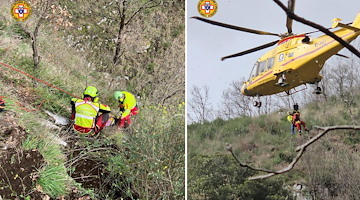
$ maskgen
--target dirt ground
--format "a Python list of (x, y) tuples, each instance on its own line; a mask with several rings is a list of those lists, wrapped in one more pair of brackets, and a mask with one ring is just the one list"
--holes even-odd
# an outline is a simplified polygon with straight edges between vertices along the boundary
[(74, 169), (74, 171), (73, 172), (69, 174), (76, 182), (81, 183), (84, 188), (89, 188), (97, 190), (101, 189), (103, 185), (102, 181), (102, 177), (105, 171), (104, 168), (104, 164), (98, 162), (93, 159), (80, 156), (79, 157), (80, 151), (75, 150), (72, 154), (71, 153), (69, 160), (73, 159), (74, 161), (72, 165)]
[[(51, 200), (52, 198), (42, 192), (41, 187), (36, 184), (39, 177), (39, 170), (45, 165), (45, 161), (38, 150), (22, 150), (22, 143), (26, 138), (29, 133), (17, 123), (17, 118), (15, 113), (11, 111), (0, 112), (0, 199), (5, 200)], [(84, 148), (75, 145), (76, 141), (70, 141), (64, 152), (68, 157), (68, 163), (72, 163), (67, 168), (73, 169), (67, 173), (77, 182), (81, 184), (83, 188), (91, 189), (97, 193), (106, 193), (112, 190), (112, 181), (109, 181), (108, 173), (105, 168), (105, 163), (100, 162), (95, 158), (88, 155), (84, 156)], [(89, 196), (80, 195), (76, 188), (65, 197), (60, 197), (55, 200), (92, 200)], [(116, 198), (120, 198), (124, 196), (121, 191), (112, 191)], [(130, 199), (126, 197), (122, 199)]]
[(24, 197), (29, 196), (33, 199), (41, 199), (41, 194), (34, 189), (35, 187), (34, 182), (37, 177), (37, 172), (44, 162), (40, 153), (36, 150), (23, 151), (21, 147), (21, 143), (25, 138), (27, 133), (21, 126), (17, 125), (15, 115), (10, 112), (1, 112), (0, 121), (0, 194), (3, 199), (21, 199)]
[(35, 190), (36, 186), (32, 185), (37, 178), (38, 170), (41, 166), (43, 162), (43, 158), (39, 152), (35, 150), (31, 151), (18, 152), (14, 149), (13, 149), (1, 155), (0, 166), (0, 192), (3, 199), (14, 199), (18, 197), (24, 196), (22, 197), (30, 196), (34, 199), (40, 199), (41, 195)]
[[(94, 190), (97, 193), (106, 193), (110, 192), (114, 194), (113, 198), (118, 199), (130, 200), (131, 198), (126, 196), (123, 192), (117, 188), (115, 189), (112, 187), (113, 181), (110, 180), (109, 173), (106, 169), (105, 164), (99, 161), (95, 158), (89, 155), (85, 156), (84, 152), (80, 151), (81, 147), (75, 145), (72, 143), (68, 146), (73, 146), (69, 149), (73, 149), (74, 151), (68, 153), (68, 161), (73, 161), (69, 168), (75, 169), (71, 172), (69, 174), (75, 181), (79, 183), (85, 188)], [(137, 197), (135, 193), (134, 192), (134, 196)], [(124, 191), (126, 190), (124, 187)]]
[[(25, 139), (28, 133), (22, 127), (17, 124), (15, 114), (10, 111), (5, 112), (0, 112), (0, 199), (5, 200), (21, 200), (25, 199), (38, 200), (50, 200), (51, 198), (47, 195), (41, 192), (41, 189), (36, 184), (36, 182), (39, 177), (38, 172), (45, 163), (42, 156), (38, 150), (30, 150), (24, 151), (21, 146), (22, 141)], [(84, 160), (80, 160), (75, 163), (77, 167), (72, 177), (88, 176), (91, 178), (78, 179), (77, 181), (83, 184), (84, 188), (95, 188), (99, 187), (99, 178), (95, 178), (95, 175), (100, 175), (101, 172), (95, 167), (93, 162)], [(66, 197), (60, 197), (59, 200), (90, 200), (89, 196), (79, 196), (77, 191), (73, 191)]]

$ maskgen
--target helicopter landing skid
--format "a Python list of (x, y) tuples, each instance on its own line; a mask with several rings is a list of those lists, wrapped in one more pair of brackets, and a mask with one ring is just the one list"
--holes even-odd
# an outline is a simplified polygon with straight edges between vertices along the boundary
[(261, 103), (260, 98), (261, 97), (257, 96), (258, 97), (258, 101), (255, 100), (253, 103), (253, 106), (259, 108), (262, 106), (262, 101)]
[(253, 106), (256, 107), (260, 108), (262, 104), (262, 102), (260, 101), (254, 101)]
[(296, 93), (300, 92), (307, 89), (307, 85), (305, 84), (304, 83), (304, 87), (298, 90), (296, 90), (296, 88), (291, 89), (294, 91), (289, 90), (284, 92), (287, 94), (283, 95), (278, 95), (276, 96), (283, 97), (284, 97), (295, 94)]
[(322, 89), (319, 85), (318, 87), (318, 84), (316, 84), (316, 87), (313, 93), (317, 95), (322, 94)]

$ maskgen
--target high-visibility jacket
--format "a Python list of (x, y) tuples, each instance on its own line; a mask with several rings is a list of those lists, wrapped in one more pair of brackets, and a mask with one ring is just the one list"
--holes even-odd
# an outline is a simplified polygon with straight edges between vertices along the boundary
[(122, 113), (121, 118), (125, 118), (126, 117), (130, 114), (132, 109), (136, 107), (137, 104), (135, 96), (129, 92), (123, 91), (122, 92), (125, 96), (124, 100), (120, 106), (120, 107), (124, 109), (124, 111)]
[(293, 122), (301, 121), (300, 120), (300, 113), (299, 112), (295, 112), (293, 115)]
[(291, 124), (292, 122), (292, 117), (293, 119), (292, 115), (288, 115), (287, 118), (287, 119)]
[(95, 102), (88, 101), (81, 99), (74, 98), (71, 100), (75, 109), (75, 114), (74, 125), (76, 125), (85, 128), (89, 128), (91, 129), (95, 127), (95, 120), (98, 115), (99, 112), (110, 112), (110, 107), (107, 106), (100, 103), (93, 103)]

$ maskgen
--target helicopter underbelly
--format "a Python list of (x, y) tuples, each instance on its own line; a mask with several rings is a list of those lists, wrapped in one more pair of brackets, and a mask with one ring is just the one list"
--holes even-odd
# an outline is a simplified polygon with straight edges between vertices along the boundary
[(273, 71), (265, 72), (246, 85), (243, 90), (245, 95), (250, 96), (263, 96), (270, 95), (286, 91), (306, 83), (315, 83), (320, 81), (321, 77), (319, 74), (324, 64), (325, 60), (319, 57), (319, 59), (310, 60), (305, 63), (303, 60), (302, 63), (294, 63), (294, 65), (299, 66), (286, 72), (285, 75), (287, 86), (281, 86), (277, 85), (278, 80), (281, 75), (275, 74)]
[[(311, 84), (319, 82), (322, 78), (320, 74), (319, 74), (324, 65), (325, 61), (335, 54), (343, 48), (343, 46), (333, 40), (318, 46), (314, 45), (315, 47), (308, 48), (293, 58), (287, 60), (276, 68), (270, 71), (266, 71), (256, 77), (251, 81), (245, 84), (242, 89), (242, 94), (249, 96), (262, 96), (271, 95), (286, 91), (290, 91), (291, 89), (307, 83), (311, 83)], [(278, 80), (281, 74), (285, 74), (287, 86), (281, 86), (277, 85)], [(342, 37), (348, 39), (346, 40), (351, 41), (357, 37), (357, 35), (352, 35), (349, 37)]]

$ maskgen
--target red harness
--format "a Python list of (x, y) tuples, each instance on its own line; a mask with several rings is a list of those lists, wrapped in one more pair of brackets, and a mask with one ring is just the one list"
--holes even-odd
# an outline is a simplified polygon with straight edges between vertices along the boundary
[(0, 96), (0, 112), (4, 110), (5, 106), (5, 101), (4, 101), (2, 96)]

